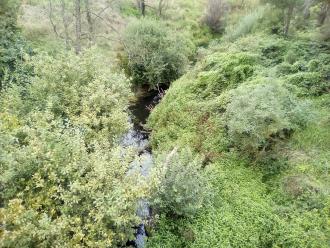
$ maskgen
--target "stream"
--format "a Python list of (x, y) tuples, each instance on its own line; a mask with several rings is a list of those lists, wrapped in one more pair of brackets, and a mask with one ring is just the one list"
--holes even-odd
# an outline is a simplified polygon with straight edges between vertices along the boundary
[[(131, 129), (125, 134), (121, 143), (125, 147), (131, 147), (136, 148), (139, 154), (139, 158), (138, 161), (133, 161), (132, 167), (140, 166), (139, 167), (141, 175), (147, 177), (153, 164), (153, 159), (151, 149), (149, 145), (149, 141), (148, 132), (143, 128), (150, 113), (150, 107), (155, 105), (159, 102), (161, 98), (161, 94), (157, 92), (151, 92), (147, 95), (143, 97), (138, 98), (136, 102), (129, 107), (131, 115), (130, 120), (133, 124)], [(141, 223), (137, 228), (136, 226), (135, 240), (127, 242), (127, 247), (145, 248), (145, 240), (147, 236), (144, 223)], [(148, 220), (151, 215), (151, 210), (147, 201), (142, 198), (138, 203), (137, 215), (140, 217), (143, 222)]]

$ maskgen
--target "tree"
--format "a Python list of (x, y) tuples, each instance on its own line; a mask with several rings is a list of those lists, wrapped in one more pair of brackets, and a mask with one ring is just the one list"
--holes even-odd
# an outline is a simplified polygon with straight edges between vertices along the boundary
[(94, 42), (94, 25), (92, 17), (92, 14), (90, 6), (90, 2), (89, 0), (85, 0), (86, 16), (87, 21), (88, 25), (88, 32), (89, 46), (91, 46)]
[(265, 0), (265, 1), (270, 3), (283, 10), (284, 16), (284, 29), (283, 31), (285, 36), (288, 36), (291, 23), (291, 22), (295, 8), (299, 5), (301, 5), (303, 4), (303, 0)]
[(318, 25), (321, 26), (325, 23), (325, 21), (328, 16), (330, 12), (330, 1), (326, 0), (327, 1), (322, 1), (320, 11), (318, 17)]
[(76, 37), (75, 42), (75, 50), (76, 54), (79, 54), (81, 51), (81, 0), (75, 0), (75, 33)]
[(65, 0), (61, 0), (61, 15), (64, 28), (64, 36), (66, 48), (68, 51), (70, 47), (70, 43), (69, 30), (68, 31), (69, 27), (68, 18), (66, 12), (67, 12), (66, 7), (66, 5)]
[(0, 91), (5, 88), (17, 83), (23, 85), (28, 83), (28, 79), (30, 74), (32, 74), (32, 68), (26, 67), (24, 61), (25, 63), (25, 54), (32, 54), (32, 50), (28, 46), (26, 42), (21, 35), (18, 27), (17, 26), (17, 15), (20, 5), (20, 1), (12, 0), (4, 0), (0, 2)]
[(137, 0), (137, 5), (140, 11), (142, 16), (145, 16), (145, 12), (146, 8), (145, 0)]
[(160, 17), (163, 16), (164, 12), (169, 6), (169, 0), (158, 0), (158, 7), (157, 5), (158, 14)]

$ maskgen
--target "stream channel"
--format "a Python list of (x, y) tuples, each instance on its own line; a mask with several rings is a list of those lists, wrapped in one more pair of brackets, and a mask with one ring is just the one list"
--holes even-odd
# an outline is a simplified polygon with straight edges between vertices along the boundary
[[(148, 133), (144, 128), (147, 119), (150, 113), (150, 107), (155, 106), (159, 102), (161, 98), (161, 94), (158, 93), (158, 91), (153, 91), (142, 97), (139, 97), (129, 108), (131, 116), (130, 115), (130, 120), (133, 124), (131, 129), (125, 134), (122, 141), (122, 145), (125, 147), (131, 147), (136, 148), (139, 154), (139, 158), (138, 161), (133, 161), (133, 166), (139, 166), (139, 168), (141, 175), (147, 177), (153, 164), (153, 159), (151, 149), (149, 145), (149, 140)], [(136, 229), (135, 240), (127, 242), (127, 247), (145, 248), (145, 240), (147, 236), (144, 223), (141, 223)], [(143, 222), (149, 220), (151, 215), (151, 210), (147, 201), (142, 199), (138, 204), (137, 214)]]

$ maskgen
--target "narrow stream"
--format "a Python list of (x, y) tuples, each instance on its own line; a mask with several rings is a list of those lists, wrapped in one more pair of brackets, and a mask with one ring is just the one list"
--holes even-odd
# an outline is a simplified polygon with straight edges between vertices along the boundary
[[(150, 107), (154, 106), (158, 103), (160, 99), (160, 95), (156, 92), (152, 92), (145, 96), (140, 98), (132, 105), (129, 108), (131, 115), (131, 121), (133, 125), (123, 138), (122, 143), (123, 147), (134, 147), (139, 153), (139, 160), (136, 162), (139, 167), (141, 175), (148, 176), (148, 175), (153, 164), (153, 159), (151, 151), (149, 144), (148, 132), (143, 128), (150, 113)], [(141, 223), (136, 229), (136, 239), (127, 243), (128, 247), (132, 246), (138, 248), (145, 248), (145, 240), (147, 236), (144, 223)], [(138, 204), (137, 214), (141, 219), (143, 221), (147, 221), (150, 217), (151, 214), (149, 205), (146, 200), (141, 199)]]

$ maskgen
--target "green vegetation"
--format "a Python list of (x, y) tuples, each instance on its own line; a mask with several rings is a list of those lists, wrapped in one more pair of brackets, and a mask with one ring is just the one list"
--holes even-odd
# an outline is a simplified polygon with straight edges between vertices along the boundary
[(290, 92), (276, 82), (269, 82), (249, 86), (243, 85), (230, 92), (232, 96), (228, 104), (224, 115), (225, 125), (227, 129), (228, 136), (233, 145), (242, 151), (254, 155), (259, 155), (268, 151), (281, 140), (287, 139), (294, 130), (305, 125), (310, 116), (308, 114), (309, 110), (304, 107), (304, 104), (298, 102)]
[[(158, 226), (150, 239), (150, 247), (327, 247), (329, 240), (328, 212), (329, 207), (328, 178), (327, 172), (329, 156), (328, 117), (324, 112), (328, 107), (329, 97), (328, 93), (329, 79), (320, 75), (328, 75), (329, 45), (298, 39), (287, 40), (277, 36), (254, 33), (238, 40), (234, 43), (225, 42), (211, 47), (203, 60), (196, 65), (194, 69), (172, 84), (162, 101), (153, 111), (149, 119), (149, 127), (153, 130), (151, 138), (155, 153), (169, 151), (174, 147), (190, 147), (194, 154), (205, 157), (206, 169), (209, 173), (208, 181), (212, 183), (211, 192), (215, 194), (211, 201), (198, 211), (194, 219), (176, 219), (165, 217), (160, 218)], [(301, 70), (310, 71), (310, 84), (291, 80), (301, 74)], [(323, 61), (323, 65), (312, 67), (318, 58)]]
[(124, 49), (124, 56), (122, 59), (122, 66), (125, 70), (128, 76), (132, 78), (132, 83), (136, 85), (140, 85), (148, 84), (154, 88), (162, 84), (168, 84), (176, 79), (183, 74), (188, 64), (188, 57), (192, 55), (193, 51), (193, 45), (183, 35), (179, 35), (174, 31), (170, 31), (170, 29), (160, 22), (153, 20), (144, 19), (138, 21), (134, 20), (134, 22), (130, 23), (127, 28), (123, 37)]
[(25, 42), (20, 33), (16, 23), (17, 19), (17, 11), (19, 6), (18, 1), (11, 1), (5, 0), (0, 2), (0, 71), (0, 90), (9, 86), (14, 83), (24, 84), (27, 83), (27, 79), (25, 76), (32, 73), (30, 68), (23, 64), (25, 56), (28, 50)]
[[(132, 156), (128, 152), (126, 157), (118, 146), (118, 140), (128, 127), (126, 110), (130, 93), (127, 80), (121, 75), (113, 73), (97, 62), (92, 50), (80, 57), (67, 54), (54, 59), (48, 56), (36, 57), (33, 63), (36, 75), (25, 88), (18, 86), (10, 88), (2, 94), (1, 105), (1, 129), (0, 158), (1, 169), (0, 184), (2, 189), (0, 199), (7, 206), (0, 211), (0, 221), (3, 225), (1, 236), (1, 243), (3, 247), (64, 246), (88, 246), (106, 247), (124, 244), (133, 234), (131, 226), (138, 222), (135, 212), (137, 200), (145, 191), (135, 186), (141, 184), (135, 176), (125, 174)], [(126, 192), (125, 197), (120, 192)]]
[(193, 158), (192, 154), (189, 150), (185, 150), (179, 153), (175, 149), (156, 167), (159, 167), (157, 177), (160, 181), (158, 188), (152, 202), (152, 206), (160, 212), (168, 214), (169, 216), (184, 217), (193, 217), (196, 211), (202, 207), (204, 202), (208, 195), (207, 181), (202, 169), (202, 160), (198, 158)]
[(59, 1), (37, 0), (13, 1), (0, 1), (0, 248), (27, 247), (132, 247), (134, 239), (138, 248), (213, 248), (220, 247), (327, 248), (330, 242), (330, 187), (329, 172), (330, 150), (330, 45), (329, 40), (330, 0), (279, 0), (176, 0), (121, 0), (107, 1), (95, 0)]

